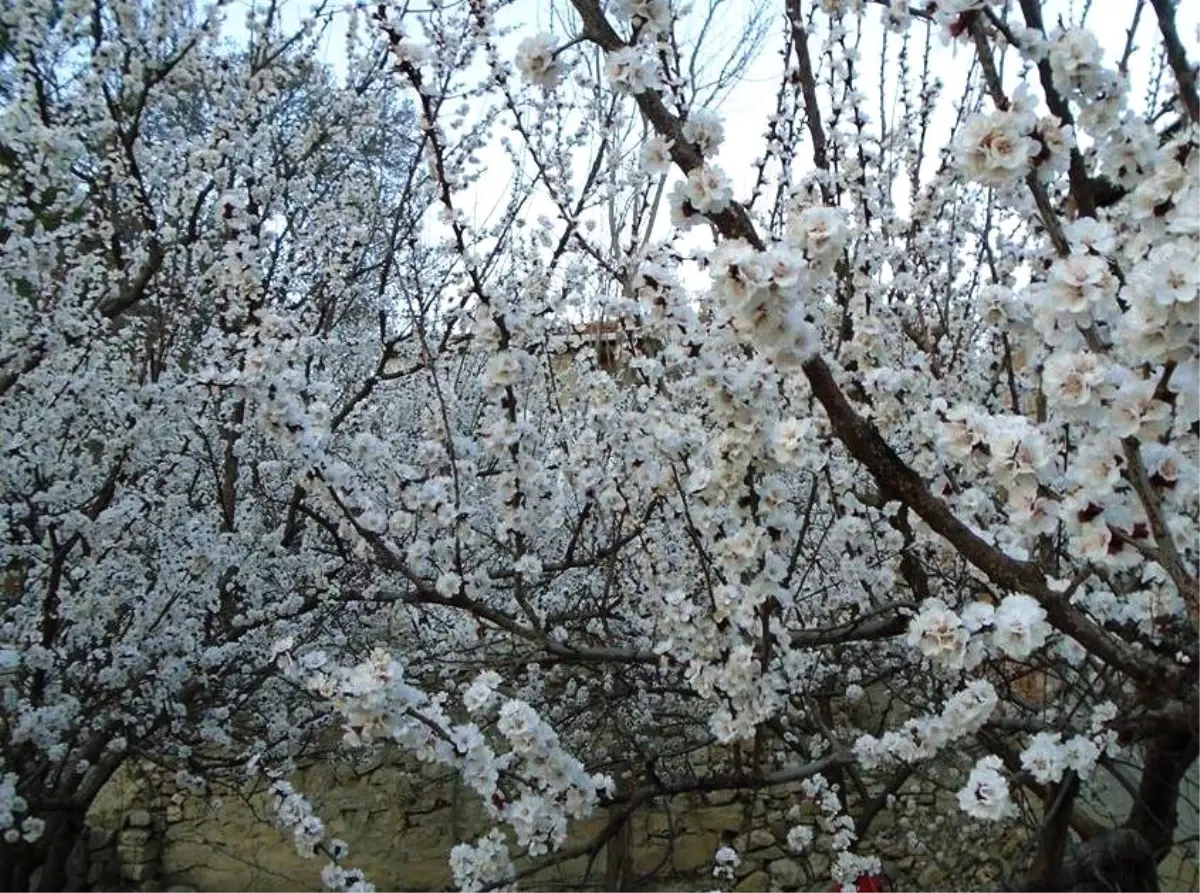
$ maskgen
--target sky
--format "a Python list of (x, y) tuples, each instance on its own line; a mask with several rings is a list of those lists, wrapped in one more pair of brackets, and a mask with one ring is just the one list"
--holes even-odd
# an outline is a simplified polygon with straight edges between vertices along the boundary
[[(735, 198), (746, 198), (753, 184), (754, 162), (763, 152), (767, 117), (773, 110), (782, 67), (782, 3), (759, 0), (689, 0), (694, 6), (692, 20), (711, 3), (718, 3), (718, 14), (709, 35), (711, 47), (704, 58), (719, 59), (740, 39), (743, 23), (758, 9), (770, 17), (765, 39), (759, 42), (756, 59), (717, 109), (724, 119), (726, 139), (715, 161), (733, 181)], [(1124, 42), (1137, 0), (1048, 0), (1043, 8), (1046, 23), (1077, 22), (1082, 15), (1086, 26), (1096, 32), (1106, 50), (1105, 62), (1113, 66)], [(498, 23), (515, 29), (500, 41), (500, 51), (511, 60), (521, 39), (539, 31), (552, 31), (564, 41), (570, 38), (563, 26), (566, 0), (515, 0), (498, 17)], [(505, 205), (512, 167), (498, 142), (505, 133), (498, 127), (491, 146), (479, 154), (488, 174), (460, 201), (460, 209), (480, 225)], [(934, 31), (931, 69), (945, 80), (945, 88), (934, 117), (933, 132), (948, 134), (973, 51), (961, 42), (947, 45)], [(881, 23), (882, 8), (867, 4), (867, 22), (859, 48), (862, 90), (868, 94), (865, 107), (872, 116), (871, 128), (877, 127), (884, 30)], [(1158, 39), (1157, 22), (1149, 2), (1145, 4), (1135, 36), (1135, 46), (1146, 48), (1132, 54), (1130, 63), (1131, 95), (1141, 97), (1150, 76)], [(1200, 3), (1184, 1), (1177, 11), (1178, 29), (1192, 61), (1200, 60)], [(323, 60), (337, 71), (344, 56), (344, 24), (336, 23), (327, 30), (322, 49)], [(243, 12), (264, 0), (236, 0), (229, 13), (227, 33), (234, 38), (245, 33)], [(307, 0), (293, 0), (285, 6), (285, 28), (293, 28), (311, 5)], [(900, 37), (887, 34), (886, 76), (894, 81)], [(910, 54), (920, 54), (926, 26), (916, 22), (910, 30)], [(809, 40), (815, 66), (825, 65), (819, 54), (823, 34), (817, 33)], [(695, 228), (685, 243), (697, 248), (708, 238), (705, 228)], [(531, 218), (541, 214), (556, 217), (549, 200), (530, 208)], [(665, 234), (669, 216), (665, 208), (659, 213), (657, 229)], [(801, 149), (800, 168), (811, 158), (806, 140)], [(1009, 92), (1015, 84), (1015, 65), (1006, 72)], [(906, 195), (894, 195), (899, 212), (905, 213)], [(1174, 91), (1174, 80), (1168, 71), (1166, 89)], [(944, 138), (932, 138), (935, 148), (944, 144)], [(431, 220), (431, 232), (439, 226)]]

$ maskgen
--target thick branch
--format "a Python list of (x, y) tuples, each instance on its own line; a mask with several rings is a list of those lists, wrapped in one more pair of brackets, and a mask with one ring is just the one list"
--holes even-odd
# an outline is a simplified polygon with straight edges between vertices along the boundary
[(1176, 28), (1175, 19), (1175, 6), (1172, 0), (1152, 0), (1163, 39), (1168, 61), (1176, 77), (1179, 93), (1191, 121), (1195, 123), (1200, 122), (1200, 98), (1197, 93), (1196, 76), (1188, 60)]
[(884, 440), (875, 427), (856, 412), (837, 384), (824, 360), (818, 357), (804, 364), (803, 368), (815, 395), (829, 417), (834, 433), (852, 455), (871, 472), (885, 500), (897, 499), (910, 508), (933, 530), (951, 543), (962, 556), (1002, 589), (1031, 594), (1041, 602), (1053, 624), (1074, 638), (1107, 663), (1142, 681), (1153, 681), (1160, 678), (1166, 669), (1151, 658), (1137, 653), (1090, 622), (1061, 595), (1050, 590), (1042, 572), (1035, 563), (1012, 558), (984, 540), (956, 517), (944, 502), (931, 493), (920, 476), (907, 465)]
[[(1157, 890), (1157, 874), (1156, 865), (1146, 841), (1136, 833), (1125, 829), (1109, 830), (1080, 846), (1065, 863), (1059, 875), (1059, 890)], [(1041, 891), (1046, 889), (1040, 876), (1034, 872), (1008, 888), (1014, 891)]]
[(1147, 748), (1138, 791), (1130, 813), (1122, 827), (1137, 833), (1149, 846), (1157, 862), (1173, 846), (1180, 786), (1187, 771), (1195, 763), (1198, 754), (1197, 717), (1193, 714), (1188, 725), (1154, 739)]
[[(816, 91), (815, 79), (808, 47), (808, 35), (804, 25), (799, 0), (788, 0), (786, 10), (793, 37), (800, 77), (800, 86), (804, 100), (807, 124), (813, 144), (813, 162), (820, 170), (827, 170), (829, 166), (826, 139), (821, 120)], [(831, 198), (827, 193), (828, 186), (822, 182), (823, 197), (828, 204)]]
[[(802, 367), (816, 397), (828, 416), (835, 434), (851, 454), (872, 474), (885, 497), (898, 499), (916, 513), (935, 533), (949, 541), (959, 553), (1000, 588), (1032, 595), (1042, 604), (1052, 625), (1071, 636), (1106, 663), (1143, 683), (1161, 687), (1164, 678), (1178, 680), (1178, 668), (1170, 668), (1155, 658), (1137, 652), (1090, 621), (1063, 596), (1051, 590), (1037, 564), (1012, 558), (977, 535), (951, 512), (947, 504), (930, 492), (922, 478), (897, 455), (872, 424), (857, 413), (841, 390), (824, 360), (819, 356), (806, 362)], [(681, 120), (667, 109), (657, 91), (647, 90), (637, 96), (638, 106), (659, 134), (673, 141), (672, 158), (686, 172), (703, 163), (695, 147), (682, 138)], [(571, 0), (584, 22), (585, 34), (608, 52), (626, 45), (608, 23), (596, 0)], [(726, 210), (709, 218), (724, 238), (743, 239), (760, 250), (765, 245), (741, 205), (734, 200)]]

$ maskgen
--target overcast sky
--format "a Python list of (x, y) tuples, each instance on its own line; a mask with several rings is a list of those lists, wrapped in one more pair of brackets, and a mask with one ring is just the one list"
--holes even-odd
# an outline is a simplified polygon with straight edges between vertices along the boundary
[[(763, 153), (767, 117), (773, 110), (783, 62), (780, 56), (782, 3), (764, 3), (759, 0), (722, 0), (706, 58), (721, 58), (741, 36), (743, 24), (756, 9), (765, 8), (772, 18), (754, 63), (718, 108), (725, 121), (726, 140), (716, 160), (733, 182), (737, 198), (746, 198), (754, 181), (753, 161)], [(1089, 8), (1085, 24), (1099, 35), (1109, 65), (1116, 64), (1136, 5), (1135, 0), (1095, 0), (1090, 4), (1068, 0), (1051, 0), (1045, 4), (1045, 22), (1077, 22), (1082, 9)], [(961, 42), (947, 45), (935, 34), (931, 68), (944, 81), (944, 91), (934, 119), (933, 147), (941, 147), (952, 122), (973, 51)], [(549, 30), (565, 41), (570, 38), (563, 25), (565, 0), (518, 0), (503, 11), (498, 22), (516, 27), (512, 34), (501, 40), (501, 51), (511, 60), (522, 37)], [(483, 155), (488, 174), (459, 207), (478, 221), (504, 207), (512, 168), (507, 157), (495, 146)], [(878, 127), (883, 28), (881, 8), (868, 6), (867, 22), (860, 46), (861, 90), (868, 95), (866, 105), (873, 129)], [(1141, 49), (1130, 57), (1131, 105), (1139, 106), (1148, 84), (1158, 41), (1157, 22), (1150, 4), (1146, 2), (1134, 41)], [(1178, 8), (1178, 29), (1193, 62), (1200, 60), (1200, 2), (1185, 2)], [(344, 19), (329, 28), (322, 47), (322, 60), (338, 71), (344, 58)], [(244, 12), (255, 0), (241, 0), (229, 10), (227, 32), (232, 37), (245, 36)], [(901, 43), (898, 34), (887, 35), (885, 76), (893, 83), (898, 79), (896, 56)], [(924, 42), (925, 25), (916, 22), (910, 30), (910, 51), (915, 66)], [(286, 7), (285, 28), (293, 28), (311, 3), (295, 0)], [(824, 35), (818, 33), (809, 41), (815, 64), (823, 64), (817, 53)], [(554, 218), (554, 208), (547, 202), (531, 208), (531, 215), (545, 213)], [(698, 228), (687, 241), (698, 246), (707, 238), (704, 228)], [(1006, 79), (1010, 90), (1015, 83), (1016, 65), (1010, 65)], [(801, 149), (799, 166), (802, 170), (808, 152), (807, 139)], [(660, 214), (658, 229), (665, 233), (667, 213)], [(691, 0), (696, 8), (703, 10), (711, 0)], [(1165, 90), (1174, 91), (1174, 81), (1168, 70)], [(897, 194), (898, 209), (903, 211), (906, 196)], [(496, 132), (495, 141), (506, 134)]]

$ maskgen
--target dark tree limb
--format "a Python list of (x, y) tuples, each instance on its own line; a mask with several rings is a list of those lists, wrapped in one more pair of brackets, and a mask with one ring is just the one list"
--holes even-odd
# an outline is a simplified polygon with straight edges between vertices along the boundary
[(1173, 0), (1151, 0), (1156, 14), (1168, 61), (1176, 77), (1179, 95), (1192, 122), (1200, 122), (1200, 97), (1197, 92), (1196, 74), (1188, 60), (1176, 28), (1175, 19), (1175, 5)]

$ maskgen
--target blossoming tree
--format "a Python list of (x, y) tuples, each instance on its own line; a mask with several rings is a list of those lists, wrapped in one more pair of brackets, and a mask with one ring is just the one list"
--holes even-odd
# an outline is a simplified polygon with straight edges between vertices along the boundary
[(235, 49), (222, 46), (215, 16), (178, 4), (32, 4), (8, 5), (0, 16), (3, 94), (0, 338), (3, 442), (0, 627), (0, 887), (26, 890), (37, 867), (42, 888), (59, 889), (89, 802), (130, 756), (164, 761), (193, 777), (232, 758), (290, 749), (311, 731), (304, 715), (284, 711), (287, 690), (271, 680), (271, 646), (282, 634), (353, 639), (378, 623), (356, 605), (323, 597), (349, 565), (338, 561), (338, 542), (307, 520), (292, 450), (314, 448), (316, 431), (336, 432), (356, 402), (335, 387), (366, 388), (405, 373), (398, 346), (413, 335), (391, 299), (420, 253), (395, 254), (412, 237), (428, 187), (416, 168), (411, 114), (389, 86), (380, 60), (351, 45), (346, 83), (339, 85), (316, 63), (319, 26), (284, 34), (271, 10), (250, 19), (250, 40)]
[[(787, 835), (793, 848), (824, 847), (840, 885), (879, 871), (871, 826), (914, 774), (952, 783), (970, 820), (1024, 826), (1031, 846), (1010, 881), (1035, 889), (1148, 887), (1174, 839), (1181, 785), (1197, 754), (1198, 286), (1200, 163), (1196, 77), (1170, 0), (1128, 3), (1122, 26), (1090, 30), (1089, 10), (970, 0), (910, 4), (790, 0), (749, 21), (744, 39), (714, 51), (721, 3), (690, 10), (659, 0), (553, 8), (554, 32), (511, 34), (507, 4), (352, 7), (344, 75), (313, 72), (324, 11), (287, 33), (274, 4), (250, 16), (248, 52), (219, 45), (216, 9), (115, 0), (90, 4), (22, 2), (0, 14), (3, 60), (0, 390), (4, 572), (0, 630), (0, 884), (59, 889), (88, 804), (125, 759), (153, 758), (197, 776), (239, 766), (280, 775), (326, 723), (341, 724), (349, 747), (396, 746), (459, 770), (496, 827), (450, 857), (460, 887), (495, 887), (615, 843), (635, 812), (678, 793), (802, 787), (818, 818)], [(725, 170), (721, 103), (777, 25), (778, 79), (750, 171)], [(280, 776), (271, 791), (300, 851), (330, 857), (321, 876), (333, 890), (368, 886), (304, 796)], [(1119, 758), (1134, 805), (1110, 824), (1093, 812), (1090, 787)], [(471, 197), (497, 156), (511, 161), (514, 185), (491, 218), (471, 211)], [(567, 846), (569, 824), (604, 805), (610, 820), (598, 836)], [(953, 109), (934, 68), (943, 56), (961, 67)], [(731, 877), (738, 853), (714, 853), (718, 878)], [(716, 743), (729, 759), (698, 764), (690, 756)]]

